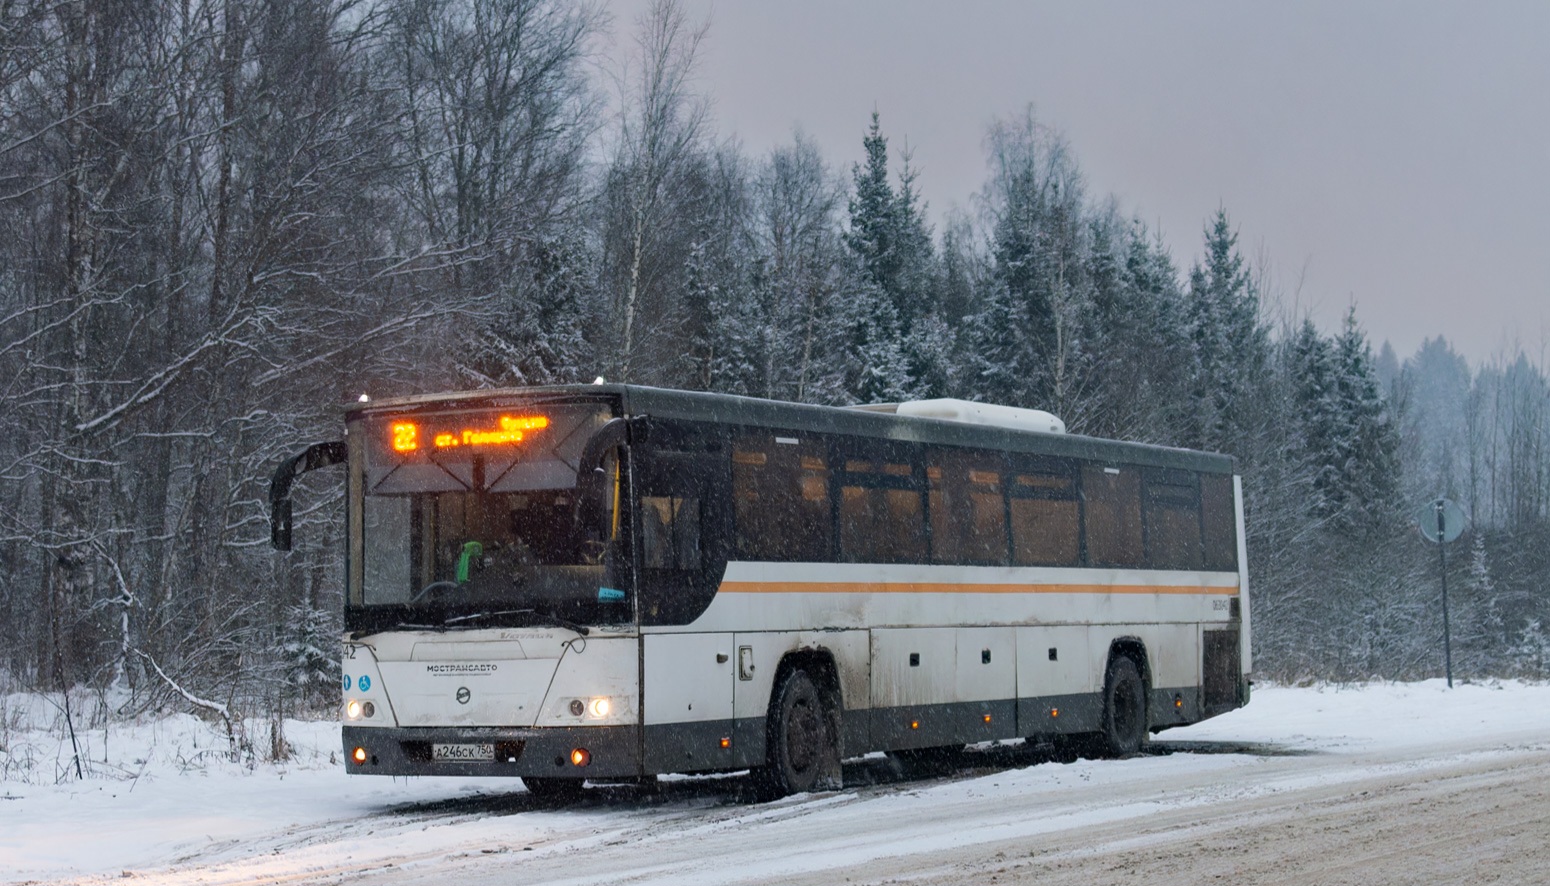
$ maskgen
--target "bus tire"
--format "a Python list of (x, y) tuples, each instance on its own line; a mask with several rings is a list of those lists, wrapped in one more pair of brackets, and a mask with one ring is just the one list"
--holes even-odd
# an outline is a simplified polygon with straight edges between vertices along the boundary
[(1102, 742), (1104, 751), (1111, 756), (1124, 756), (1138, 752), (1144, 744), (1147, 734), (1146, 689), (1136, 664), (1129, 656), (1121, 654), (1112, 658), (1107, 669), (1104, 696)]
[(533, 777), (523, 776), (522, 782), (532, 796), (541, 802), (558, 803), (573, 801), (581, 796), (585, 779), (577, 778), (551, 777)]
[(827, 771), (832, 771), (837, 755), (833, 721), (822, 694), (806, 671), (796, 668), (787, 673), (772, 701), (767, 736), (767, 765), (757, 774), (761, 798), (769, 799), (814, 790)]

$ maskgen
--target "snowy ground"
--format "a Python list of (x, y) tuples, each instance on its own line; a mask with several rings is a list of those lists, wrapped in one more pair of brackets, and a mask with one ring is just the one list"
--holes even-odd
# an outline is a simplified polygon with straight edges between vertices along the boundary
[(1483, 765), (1550, 752), (1550, 686), (1509, 683), (1447, 687), (1431, 683), (1309, 688), (1259, 687), (1249, 707), (1197, 726), (1163, 733), (1153, 745), (1164, 752), (1134, 759), (1057, 764), (1004, 747), (967, 755), (952, 777), (903, 779), (881, 759), (847, 763), (847, 789), (754, 806), (741, 801), (736, 780), (673, 780), (649, 796), (626, 788), (593, 789), (573, 808), (540, 807), (514, 782), (346, 777), (338, 759), (337, 724), (291, 722), (285, 728), (297, 757), (285, 765), (242, 766), (225, 759), (225, 736), (191, 717), (82, 733), (88, 778), (75, 780), (69, 744), (44, 728), (57, 714), (37, 700), (13, 695), (0, 707), (0, 883), (142, 879), (159, 883), (320, 882), (449, 882), (510, 882), (518, 869), (528, 883), (691, 883), (826, 882), (843, 870), (876, 882), (904, 882), (933, 864), (958, 865), (947, 879), (975, 883), (984, 860), (1058, 832), (1114, 833), (1104, 851), (1120, 851), (1150, 839), (1130, 823), (1161, 822), (1169, 815), (1197, 829), (1236, 802), (1252, 813), (1254, 799)]

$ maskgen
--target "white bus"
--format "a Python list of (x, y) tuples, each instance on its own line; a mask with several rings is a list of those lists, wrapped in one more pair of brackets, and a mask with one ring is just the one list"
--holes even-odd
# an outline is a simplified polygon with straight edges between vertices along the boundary
[(873, 751), (917, 751), (1020, 737), (1120, 755), (1139, 750), (1148, 734), (1241, 707), (1249, 696), (1249, 616), (1240, 483), (1227, 456), (1075, 436), (1049, 414), (949, 400), (844, 409), (619, 384), (416, 396), (357, 405), (347, 411), (345, 440), (317, 445), (279, 466), (271, 488), (274, 546), (290, 548), (292, 482), (299, 473), (342, 461), (347, 466), (347, 544), (342, 736), (349, 771), (357, 774), (519, 776), (535, 794), (574, 794), (585, 780), (751, 769), (767, 796), (840, 785), (840, 759)]

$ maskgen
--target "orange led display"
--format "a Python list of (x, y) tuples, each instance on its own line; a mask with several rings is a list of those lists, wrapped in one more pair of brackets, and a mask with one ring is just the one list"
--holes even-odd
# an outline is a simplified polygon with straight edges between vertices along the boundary
[[(464, 446), (484, 446), (517, 444), (523, 441), (528, 433), (546, 428), (551, 421), (545, 416), (499, 416), (496, 428), (465, 428), (455, 431), (440, 431), (431, 436), (432, 445), (438, 449), (443, 449)], [(419, 426), (409, 422), (398, 422), (391, 425), (392, 448), (403, 453), (416, 451), (419, 447)]]
[(391, 428), (392, 436), (392, 445), (395, 451), (408, 452), (415, 451), (418, 447), (418, 427), (415, 423), (401, 422), (393, 424)]

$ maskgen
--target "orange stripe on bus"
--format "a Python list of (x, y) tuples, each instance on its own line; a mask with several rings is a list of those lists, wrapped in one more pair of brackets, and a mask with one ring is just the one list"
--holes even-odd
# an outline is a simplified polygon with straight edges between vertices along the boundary
[(1172, 586), (1150, 585), (1060, 584), (976, 584), (952, 583), (874, 582), (764, 582), (728, 581), (721, 584), (720, 591), (724, 593), (853, 593), (1023, 593), (1115, 594), (1219, 595), (1234, 596), (1238, 594), (1237, 586)]

